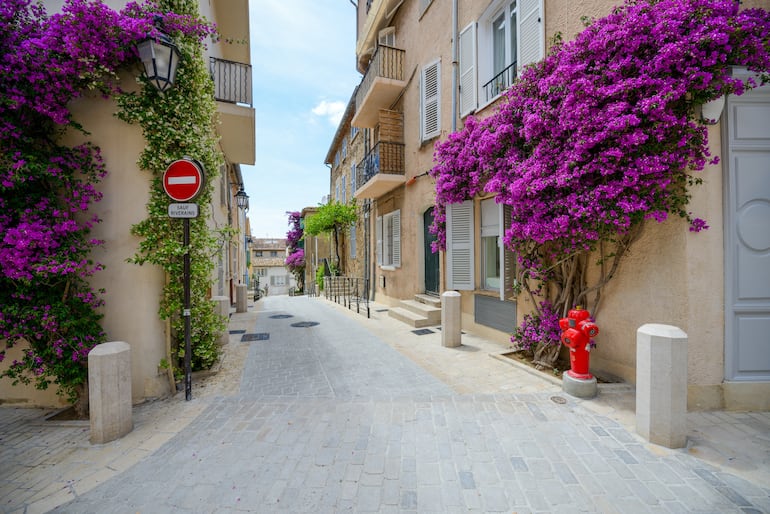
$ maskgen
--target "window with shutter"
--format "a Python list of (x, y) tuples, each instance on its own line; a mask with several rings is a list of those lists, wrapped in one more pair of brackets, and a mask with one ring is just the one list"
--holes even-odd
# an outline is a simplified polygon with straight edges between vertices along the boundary
[(376, 243), (376, 259), (378, 265), (382, 265), (383, 259), (382, 239), (383, 229), (383, 220), (382, 216), (377, 216), (375, 225)]
[(511, 223), (512, 209), (510, 205), (500, 205), (500, 212), (501, 216), (500, 225), (501, 226), (500, 239), (501, 243), (500, 248), (500, 259), (502, 264), (501, 275), (500, 300), (504, 301), (512, 298), (515, 284), (516, 262), (514, 253), (504, 244), (503, 239), (506, 231), (510, 229)]
[(421, 140), (426, 141), (432, 138), (440, 135), (440, 61), (436, 61), (422, 68), (421, 77)]
[(460, 115), (464, 116), (475, 110), (477, 106), (477, 89), (476, 66), (476, 24), (472, 23), (462, 31), (459, 36), (459, 84), (460, 90), (459, 95), (460, 111)]
[(447, 267), (447, 288), (451, 290), (474, 290), (474, 248), (473, 244), (474, 238), (473, 203), (469, 200), (458, 204), (447, 205), (446, 247)]
[(379, 31), (378, 38), (378, 45), (383, 46), (391, 47), (395, 47), (395, 27), (388, 27)]
[(377, 218), (376, 230), (377, 244), (377, 261), (380, 266), (401, 267), (400, 217), (400, 209)]
[(353, 223), (350, 228), (350, 256), (352, 259), (356, 259), (357, 249), (357, 243), (356, 239), (357, 235), (357, 229), (355, 223)]
[(391, 253), (392, 258), (391, 261), (391, 265), (395, 267), (401, 267), (401, 253), (400, 230), (400, 211), (398, 210), (391, 214), (391, 223), (392, 227), (391, 232), (391, 241), (390, 241), (392, 250)]

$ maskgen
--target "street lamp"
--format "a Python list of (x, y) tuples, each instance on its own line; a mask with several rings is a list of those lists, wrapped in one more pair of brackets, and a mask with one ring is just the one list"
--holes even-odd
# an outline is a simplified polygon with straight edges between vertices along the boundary
[(242, 185), (239, 190), (235, 195), (237, 206), (247, 212), (249, 208), (249, 198)]
[[(141, 61), (142, 61), (147, 79), (154, 84), (159, 91), (163, 92), (170, 88), (174, 83), (176, 71), (180, 58), (180, 53), (173, 41), (168, 35), (159, 30), (156, 37), (149, 36), (143, 40), (137, 43), (137, 47)], [(156, 27), (161, 22), (160, 17), (155, 18)]]

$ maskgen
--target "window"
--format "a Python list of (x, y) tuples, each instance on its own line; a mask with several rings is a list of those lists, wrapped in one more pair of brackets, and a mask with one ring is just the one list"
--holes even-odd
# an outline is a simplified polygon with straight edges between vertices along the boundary
[(270, 251), (270, 257), (278, 257), (278, 252), (276, 251)]
[(340, 178), (338, 177), (335, 182), (335, 200), (339, 202), (341, 197), (341, 191)]
[(395, 211), (376, 218), (376, 224), (377, 254), (377, 263), (383, 267), (387, 266), (397, 268), (401, 266), (400, 222), (400, 209)]
[(351, 125), (350, 138), (352, 140), (358, 134), (359, 130), (359, 128)]
[(461, 31), (459, 39), (460, 105), (460, 116), (467, 115), (479, 105), (486, 105), (508, 88), (524, 66), (542, 59), (544, 55), (544, 46), (543, 0), (495, 0), (479, 19), (477, 24), (472, 24)]
[(257, 268), (256, 272), (258, 277), (266, 277), (267, 275), (267, 268)]
[(473, 242), (474, 234), (473, 201), (469, 200), (458, 204), (447, 204), (446, 238), (447, 278), (447, 288), (451, 290), (474, 290), (474, 257)]
[(380, 46), (395, 47), (395, 27), (391, 26), (386, 28), (379, 31), (378, 38), (378, 45)]
[(441, 128), (440, 123), (440, 61), (436, 61), (424, 67), (421, 71), (420, 105), (421, 111), (420, 122), (421, 120), (421, 140), (423, 142), (440, 135)]
[(340, 158), (340, 154), (339, 149), (335, 154), (334, 162), (334, 166), (336, 167), (339, 166)]
[(357, 235), (357, 229), (355, 223), (353, 223), (350, 228), (350, 256), (352, 259), (356, 259), (357, 247), (356, 237)]
[(341, 154), (341, 158), (343, 159), (347, 157), (347, 139), (343, 139), (342, 143)]
[(286, 276), (284, 275), (274, 275), (270, 277), (270, 285), (273, 286), (285, 286), (286, 284)]
[(263, 255), (263, 251), (261, 250), (255, 250), (254, 252), (254, 256), (257, 257), (262, 257)]
[(351, 193), (353, 193), (354, 194), (357, 188), (357, 180), (356, 165), (354, 162), (352, 165), (351, 163), (350, 183)]
[(347, 202), (347, 182), (344, 176), (340, 176), (341, 190), (341, 203), (346, 204)]
[(481, 272), (482, 280), (481, 285), (483, 289), (492, 290), (499, 290), (500, 284), (500, 251), (499, 251), (501, 239), (500, 234), (500, 210), (495, 202), (494, 198), (481, 201), (481, 259), (482, 263)]
[(420, 13), (421, 15), (425, 12), (432, 2), (432, 0), (420, 0)]

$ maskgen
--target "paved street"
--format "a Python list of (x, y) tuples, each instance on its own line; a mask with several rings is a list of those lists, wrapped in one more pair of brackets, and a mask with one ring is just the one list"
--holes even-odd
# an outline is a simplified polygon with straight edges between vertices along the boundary
[[(688, 418), (695, 447), (675, 451), (644, 443), (629, 427), (627, 388), (603, 390), (595, 401), (580, 401), (563, 394), (559, 386), (489, 357), (494, 345), (467, 334), (460, 349), (441, 348), (439, 332), (420, 337), (388, 318), (384, 309), (375, 309), (371, 320), (317, 297), (264, 297), (246, 314), (233, 315), (232, 336), (219, 374), (197, 381), (192, 403), (178, 397), (134, 407), (135, 430), (122, 440), (94, 447), (88, 444), (88, 425), (45, 425), (38, 410), (0, 408), (0, 512), (143, 513), (188, 512), (623, 512), (770, 512), (770, 414), (693, 413)], [(708, 439), (722, 430), (737, 448), (722, 450)]]

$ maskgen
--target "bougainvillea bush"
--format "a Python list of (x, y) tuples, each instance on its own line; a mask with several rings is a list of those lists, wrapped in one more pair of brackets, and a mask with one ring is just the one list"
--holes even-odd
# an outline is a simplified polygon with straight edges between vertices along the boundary
[[(436, 145), (434, 175), (436, 179), (436, 220), (437, 248), (445, 248), (446, 205), (489, 193), (512, 208), (511, 225), (503, 240), (519, 257), (519, 281), (530, 294), (537, 318), (543, 318), (536, 296), (544, 297), (561, 317), (573, 306), (593, 301), (592, 313), (598, 309), (601, 289), (615, 272), (620, 259), (647, 219), (662, 222), (673, 215), (688, 219), (692, 232), (707, 228), (706, 222), (687, 211), (691, 186), (702, 182), (698, 174), (709, 163), (718, 162), (709, 152), (706, 127), (697, 118), (700, 104), (729, 93), (739, 94), (766, 81), (770, 67), (770, 14), (760, 9), (739, 11), (739, 3), (732, 0), (629, 0), (606, 17), (594, 21), (570, 43), (555, 42), (546, 59), (527, 68), (508, 91), (494, 114), (480, 121), (469, 116), (463, 128)], [(598, 253), (601, 270), (596, 284), (587, 284), (588, 255)], [(731, 76), (731, 66), (743, 66), (759, 76), (745, 81)]]
[(301, 245), (304, 234), (301, 224), (301, 213), (297, 211), (287, 212), (290, 229), (286, 234), (288, 255), (285, 261), (285, 264), (289, 270), (294, 275), (300, 290), (304, 290), (305, 257), (304, 250)]
[[(3, 361), (7, 349), (25, 340), (29, 346), (0, 375), (44, 389), (52, 382), (59, 384), (59, 392), (74, 400), (82, 395), (87, 376), (86, 357), (92, 347), (105, 339), (100, 323), (101, 295), (90, 287), (87, 279), (102, 267), (88, 258), (91, 249), (103, 243), (89, 236), (92, 226), (99, 221), (88, 210), (101, 196), (96, 187), (107, 171), (98, 148), (88, 143), (70, 148), (58, 142), (65, 130), (82, 130), (69, 111), (69, 103), (91, 89), (106, 95), (119, 93), (115, 78), (120, 67), (135, 60), (134, 42), (154, 33), (153, 17), (156, 13), (152, 5), (130, 4), (123, 13), (115, 12), (97, 1), (67, 0), (59, 13), (49, 15), (39, 3), (28, 0), (4, 0), (0, 5), (0, 337), (4, 345), (0, 357)], [(191, 32), (197, 29), (182, 18), (173, 18), (176, 24)]]

